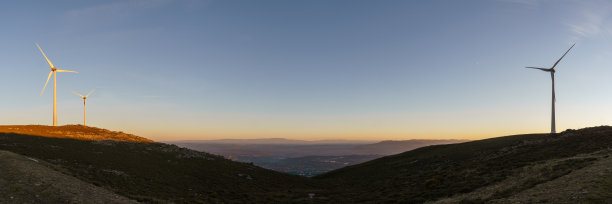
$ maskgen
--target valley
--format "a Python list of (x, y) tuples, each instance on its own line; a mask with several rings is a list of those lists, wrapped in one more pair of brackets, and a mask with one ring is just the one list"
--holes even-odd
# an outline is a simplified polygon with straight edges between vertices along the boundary
[(469, 140), (427, 140), (379, 141), (340, 140), (332, 141), (328, 140), (322, 141), (312, 141), (290, 140), (279, 138), (273, 138), (271, 139), (241, 140), (233, 140), (169, 141), (167, 143), (175, 144), (179, 146), (199, 151), (207, 152), (223, 156), (228, 159), (241, 162), (252, 163), (259, 166), (273, 170), (296, 175), (310, 177), (336, 169), (365, 162), (374, 159), (415, 149), (424, 146), (465, 142)]

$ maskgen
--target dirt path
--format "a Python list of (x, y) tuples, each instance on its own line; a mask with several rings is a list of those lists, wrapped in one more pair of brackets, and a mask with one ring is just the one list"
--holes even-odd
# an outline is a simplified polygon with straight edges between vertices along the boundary
[(601, 186), (601, 183), (612, 174), (612, 158), (609, 151), (597, 153), (600, 155), (592, 155), (599, 159), (591, 165), (575, 171), (551, 181), (537, 185), (532, 188), (526, 190), (505, 199), (495, 200), (500, 203), (590, 203), (592, 202), (599, 203), (598, 201), (590, 200), (588, 199), (593, 199), (600, 200), (597, 198), (589, 198), (588, 196), (590, 192), (598, 190)]
[[(612, 150), (603, 150), (598, 152), (560, 159), (552, 160), (524, 167), (522, 171), (512, 176), (505, 180), (492, 185), (481, 188), (469, 193), (457, 195), (449, 198), (444, 198), (431, 203), (444, 204), (449, 203), (458, 203), (462, 201), (471, 201), (493, 203), (600, 203), (608, 198), (598, 196), (593, 196), (592, 192), (597, 192), (602, 191), (602, 186), (612, 178)], [(583, 168), (577, 167), (569, 167), (576, 169), (568, 173), (558, 177), (549, 175), (556, 169), (560, 168), (560, 164), (568, 164), (568, 161), (586, 161), (584, 160), (594, 161)], [(534, 185), (529, 183), (538, 183)]]
[(137, 202), (118, 195), (107, 190), (82, 181), (76, 178), (64, 174), (50, 168), (48, 163), (6, 151), (0, 151), (0, 196), (0, 203), (137, 203)]

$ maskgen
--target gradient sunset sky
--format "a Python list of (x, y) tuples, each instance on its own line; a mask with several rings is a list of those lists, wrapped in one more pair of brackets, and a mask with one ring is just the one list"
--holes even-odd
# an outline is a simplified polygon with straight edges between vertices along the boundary
[(415, 1), (303, 0), (250, 1), (142, 0), (112, 1), (23, 1), (4, 2), (0, 8), (0, 60), (3, 72), (0, 76), (0, 124), (52, 124), (52, 86), (47, 88), (43, 96), (39, 95), (50, 70), (34, 43), (38, 43), (57, 67), (80, 72), (58, 74), (58, 117), (60, 125), (82, 123), (82, 99), (70, 92), (88, 93), (92, 88), (97, 90), (88, 100), (88, 125), (127, 132), (157, 140), (179, 140), (233, 138), (348, 139), (384, 140), (389, 139), (475, 139), (525, 133), (545, 133), (550, 131), (551, 82), (548, 73), (523, 68), (527, 66), (549, 67), (575, 42), (575, 47), (556, 68), (557, 130), (612, 124), (612, 5), (609, 1), (549, 0), (448, 1)]

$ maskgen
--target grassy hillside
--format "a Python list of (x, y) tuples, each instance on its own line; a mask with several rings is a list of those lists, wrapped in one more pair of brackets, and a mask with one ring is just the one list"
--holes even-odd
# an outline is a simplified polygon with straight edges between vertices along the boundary
[[(298, 202), (307, 198), (307, 193), (315, 191), (307, 178), (280, 173), (254, 166), (250, 164), (234, 162), (218, 156), (160, 143), (144, 142), (126, 142), (122, 140), (133, 141), (129, 134), (115, 140), (99, 140), (108, 139), (104, 134), (99, 138), (92, 134), (85, 140), (35, 136), (12, 133), (0, 133), (0, 149), (23, 155), (52, 164), (53, 168), (86, 182), (91, 183), (132, 199), (149, 202), (229, 203), (256, 202), (260, 203), (281, 202)], [(51, 132), (69, 132), (66, 127), (49, 127), (41, 126)], [(90, 133), (100, 132), (96, 127), (87, 132), (87, 127), (79, 126), (80, 130)]]
[(0, 203), (85, 203), (94, 200), (98, 203), (137, 203), (137, 202), (115, 194), (105, 189), (82, 181), (49, 168), (50, 164), (46, 162), (5, 151), (0, 151), (0, 196)]
[(389, 155), (396, 154), (415, 149), (421, 147), (433, 145), (449, 144), (466, 142), (470, 140), (433, 140), (415, 139), (413, 140), (396, 140), (398, 141), (388, 140), (379, 142), (371, 144), (360, 145), (353, 148), (352, 147), (352, 151), (360, 154), (379, 155)]
[(146, 142), (150, 143), (155, 141), (143, 137), (135, 136), (136, 135), (116, 131), (112, 131), (104, 129), (80, 125), (69, 125), (53, 127), (52, 126), (32, 125), (12, 125), (8, 126), (0, 126), (0, 133), (14, 133), (26, 135), (32, 135), (56, 138), (74, 139), (81, 140), (106, 140), (130, 142)]
[[(595, 127), (578, 130), (570, 130), (557, 134), (536, 134), (509, 136), (456, 144), (431, 146), (418, 149), (400, 154), (385, 157), (364, 163), (340, 169), (315, 177), (319, 181), (331, 186), (328, 192), (330, 199), (337, 202), (419, 202), (432, 201), (468, 193), (506, 181), (517, 181), (509, 188), (497, 188), (487, 196), (468, 196), (455, 202), (478, 203), (512, 197), (520, 192), (557, 179), (572, 172), (594, 164), (604, 158), (608, 158), (612, 147), (612, 127)], [(526, 172), (531, 172), (535, 176), (525, 180), (518, 180)], [(595, 196), (590, 198), (595, 200), (603, 198)]]
[[(218, 156), (151, 141), (128, 134), (81, 126), (54, 127), (36, 126), (38, 132), (33, 132), (30, 127), (9, 127), (0, 127), (0, 145), (0, 149), (20, 154), (44, 163), (46, 167), (102, 188), (130, 199), (152, 203), (348, 203), (534, 203), (542, 202), (557, 203), (612, 203), (612, 127), (596, 127), (577, 130), (568, 130), (558, 134), (535, 134), (508, 136), (456, 144), (429, 146), (332, 171), (310, 179), (276, 172), (245, 163), (234, 162)], [(45, 137), (15, 133), (15, 128)], [(314, 199), (307, 198), (309, 193), (317, 193)]]

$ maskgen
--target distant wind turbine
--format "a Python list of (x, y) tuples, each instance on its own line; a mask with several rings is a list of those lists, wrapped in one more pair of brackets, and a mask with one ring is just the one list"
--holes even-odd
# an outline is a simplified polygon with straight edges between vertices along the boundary
[(554, 65), (550, 68), (528, 67), (525, 68), (527, 68), (538, 69), (546, 72), (550, 72), (552, 81), (552, 104), (551, 123), (551, 133), (556, 133), (555, 120), (555, 102), (556, 98), (555, 97), (554, 80), (555, 68), (557, 65), (570, 50), (574, 47), (575, 43), (554, 63)]
[(87, 126), (86, 108), (86, 100), (89, 95), (95, 91), (95, 90), (90, 91), (86, 96), (81, 95), (74, 91), (72, 92), (79, 96), (84, 100), (84, 126)]
[(51, 76), (52, 75), (53, 75), (54, 81), (53, 80), (54, 85), (53, 102), (53, 126), (57, 126), (57, 101), (56, 76), (56, 72), (70, 72), (79, 73), (75, 71), (62, 70), (58, 70), (51, 62), (37, 43), (36, 44), (36, 45), (43, 55), (51, 68), (51, 70), (49, 74), (46, 82), (41, 92), (41, 96), (43, 94), (47, 84)]

